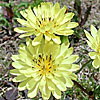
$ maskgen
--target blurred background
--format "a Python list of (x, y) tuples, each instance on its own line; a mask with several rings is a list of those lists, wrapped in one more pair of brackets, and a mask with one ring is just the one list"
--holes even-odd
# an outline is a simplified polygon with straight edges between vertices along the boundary
[(68, 37), (71, 44), (70, 46), (74, 47), (74, 54), (78, 54), (80, 57), (78, 61), (76, 63), (80, 65), (80, 70), (76, 72), (75, 72), (78, 76), (78, 81), (77, 79), (78, 84), (76, 83), (73, 88), (68, 88), (67, 91), (63, 92), (62, 91), (62, 96), (61, 100), (100, 100), (100, 73), (98, 69), (94, 69), (92, 65), (92, 60), (89, 58), (88, 53), (92, 50), (87, 46), (86, 39), (84, 32), (84, 28), (85, 29), (88, 31), (90, 31), (90, 25), (93, 24), (98, 30), (100, 27), (100, 0), (0, 0), (0, 100), (23, 100), (21, 99), (30, 100), (41, 100), (41, 97), (39, 93), (36, 98), (31, 99), (27, 97), (27, 90), (20, 92), (17, 90), (18, 83), (14, 83), (13, 84), (12, 79), (14, 76), (10, 75), (9, 70), (13, 68), (11, 64), (12, 63), (11, 56), (14, 54), (18, 54), (18, 47), (20, 43), (24, 43), (25, 41), (25, 37), (24, 39), (20, 39), (19, 36), (21, 34), (14, 32), (14, 28), (21, 25), (16, 21), (16, 18), (22, 18), (21, 14), (20, 16), (20, 11), (24, 9), (28, 8), (28, 6), (34, 7), (39, 5), (42, 2), (52, 2), (54, 3), (59, 2), (62, 8), (65, 4), (68, 8), (68, 12), (72, 12), (75, 13), (75, 17), (71, 20), (79, 23), (79, 26), (75, 29), (74, 30), (74, 34)]

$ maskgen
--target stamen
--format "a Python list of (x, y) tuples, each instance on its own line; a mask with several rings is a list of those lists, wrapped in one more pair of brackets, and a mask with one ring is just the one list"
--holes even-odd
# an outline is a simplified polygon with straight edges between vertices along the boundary
[(48, 57), (49, 56), (46, 56), (46, 61)]
[(51, 69), (51, 67), (48, 68)]
[(40, 66), (40, 64), (37, 65)]
[(38, 22), (41, 24), (41, 21)]
[(42, 56), (40, 55), (39, 56), (42, 60)]
[(50, 65), (50, 64), (51, 63), (47, 64)]
[(43, 60), (44, 62), (44, 57)]
[(49, 61), (51, 60), (51, 56), (50, 54)]
[(37, 29), (34, 30), (37, 31)]
[(51, 16), (49, 19), (50, 22), (51, 18)]
[[(42, 54), (38, 55), (39, 58), (36, 60), (35, 58), (33, 61), (36, 60), (35, 62), (36, 62), (36, 64), (37, 66), (39, 68), (38, 71), (40, 74), (41, 77), (42, 75), (46, 75), (47, 73), (49, 73), (49, 72), (51, 73), (52, 70), (56, 71), (55, 66), (53, 65), (53, 62), (52, 62), (52, 55), (50, 55), (48, 56), (48, 55), (43, 56)], [(53, 69), (51, 70), (51, 69)], [(34, 67), (33, 68), (34, 68)]]
[(38, 61), (41, 63), (41, 61), (39, 59)]
[(66, 8), (65, 14), (69, 13), (68, 12), (68, 8)]

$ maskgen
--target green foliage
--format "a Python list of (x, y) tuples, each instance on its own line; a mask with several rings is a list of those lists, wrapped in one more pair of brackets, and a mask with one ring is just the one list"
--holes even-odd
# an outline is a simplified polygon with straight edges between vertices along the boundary
[(0, 17), (0, 27), (3, 26), (10, 27), (10, 24), (6, 18), (5, 18), (3, 14), (1, 14)]
[[(31, 1), (31, 2), (25, 2), (24, 1), (19, 3), (18, 5), (15, 4), (14, 1), (11, 1), (8, 3), (5, 2), (5, 3), (0, 3), (0, 5), (1, 7), (4, 7), (7, 13), (7, 14), (9, 13), (12, 12), (10, 15), (7, 15), (7, 17), (5, 17), (5, 15), (3, 13), (0, 15), (0, 28), (1, 26), (5, 26), (5, 27), (13, 27), (14, 25), (17, 25), (18, 24), (16, 20), (16, 18), (21, 18), (22, 16), (20, 15), (20, 11), (23, 10), (29, 7), (28, 6), (34, 7), (34, 6), (38, 6), (41, 2), (43, 2), (43, 0), (37, 0), (34, 2)], [(11, 19), (13, 23), (13, 26), (10, 26), (11, 22), (8, 20), (10, 16), (13, 16), (12, 19)], [(10, 9), (10, 11), (7, 12), (7, 10), (9, 10)], [(12, 10), (12, 11), (11, 11)]]

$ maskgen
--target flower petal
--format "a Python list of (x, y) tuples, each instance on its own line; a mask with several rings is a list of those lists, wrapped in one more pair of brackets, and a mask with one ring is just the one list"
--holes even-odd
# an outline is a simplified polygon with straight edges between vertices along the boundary
[(64, 83), (63, 82), (58, 79), (60, 78), (55, 77), (57, 78), (53, 78), (52, 81), (57, 87), (58, 89), (62, 91), (66, 91), (66, 87)]
[(19, 56), (20, 55), (12, 55), (12, 57), (11, 57), (13, 61), (16, 61), (20, 59)]
[(97, 45), (96, 44), (96, 42), (94, 38), (85, 30), (84, 33), (85, 31), (86, 36), (91, 44)]
[(40, 44), (41, 40), (42, 40), (43, 36), (41, 33), (39, 36), (35, 37), (36, 38), (32, 41), (32, 45), (35, 46), (39, 44)]
[(27, 86), (28, 91), (29, 90), (33, 89), (36, 85), (38, 83), (33, 79), (35, 78), (32, 78), (28, 81)]
[(62, 43), (61, 42), (60, 37), (56, 36), (53, 34), (51, 36), (53, 41), (58, 44)]
[(61, 92), (55, 85), (55, 89), (56, 90), (52, 91), (53, 96), (57, 99), (60, 99), (61, 97)]
[(91, 33), (94, 38), (96, 37), (97, 33), (97, 29), (92, 25), (91, 26)]
[(13, 82), (21, 82), (27, 79), (28, 78), (23, 75), (20, 75), (18, 76), (13, 79)]
[[(17, 21), (24, 26), (30, 27), (30, 24), (25, 20), (18, 18), (17, 17)], [(14, 28), (14, 30), (15, 30), (15, 29)]]
[(79, 58), (78, 55), (72, 55), (66, 59), (63, 60), (61, 64), (71, 64), (77, 60)]
[(19, 33), (23, 33), (27, 32), (31, 33), (35, 31), (35, 30), (29, 27), (16, 27), (18, 28), (14, 28), (14, 32), (15, 31)]
[(29, 79), (31, 78), (27, 79), (19, 84), (18, 89), (21, 91), (26, 89), (28, 81), (31, 80)]
[(47, 83), (48, 89), (52, 91), (53, 90), (55, 89), (55, 84), (49, 79), (47, 79)]
[(29, 32), (31, 33), (26, 33), (19, 36), (19, 38), (21, 38), (33, 35), (35, 33), (33, 32)]
[(64, 77), (66, 81), (66, 86), (68, 87), (72, 87), (73, 85), (73, 83), (69, 77), (65, 76)]
[(96, 69), (100, 67), (100, 58), (98, 57), (96, 57), (92, 63), (94, 65), (92, 66), (96, 68)]
[(96, 52), (89, 52), (89, 57), (90, 55), (91, 59), (95, 59), (96, 57), (96, 56), (100, 55)]
[(75, 13), (70, 12), (72, 13), (67, 13), (64, 18), (62, 22), (59, 24), (61, 25), (67, 22), (73, 18), (74, 14)]
[(33, 98), (36, 96), (39, 90), (39, 83), (37, 83), (36, 86), (35, 86), (30, 90), (28, 92), (28, 97)]
[(21, 75), (21, 74), (18, 69), (13, 69), (9, 71), (11, 72), (10, 73), (13, 75)]

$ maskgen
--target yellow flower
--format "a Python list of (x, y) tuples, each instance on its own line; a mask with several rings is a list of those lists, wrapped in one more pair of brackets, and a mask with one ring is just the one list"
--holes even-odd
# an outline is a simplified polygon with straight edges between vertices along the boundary
[[(90, 33), (87, 32), (85, 29), (85, 34), (86, 34), (86, 36), (89, 39), (87, 40), (88, 45), (94, 50), (94, 52), (90, 52), (89, 55), (91, 57), (91, 59), (94, 59), (94, 61), (92, 62), (93, 67), (98, 68), (100, 67), (100, 29), (98, 30), (93, 25), (91, 25), (91, 35), (90, 35)], [(91, 36), (92, 35), (92, 36)]]
[(15, 69), (11, 70), (11, 74), (16, 75), (18, 76), (13, 79), (14, 82), (21, 82), (18, 87), (19, 90), (23, 90), (28, 89), (28, 97), (32, 98), (36, 96), (39, 90), (40, 90), (41, 93), (44, 100), (50, 99), (49, 98), (51, 94), (52, 93), (54, 97), (58, 99), (61, 98), (61, 91), (66, 91), (66, 87), (72, 87), (73, 85), (73, 84), (72, 80), (76, 80), (77, 76), (72, 72), (79, 69), (79, 65), (75, 64), (71, 64), (74, 62), (78, 59), (78, 56), (76, 55), (71, 55), (73, 51), (73, 48), (68, 48), (69, 44), (65, 45), (64, 43), (61, 45), (56, 44), (51, 41), (49, 42), (44, 42), (44, 40), (42, 40), (40, 45), (34, 46), (32, 44), (32, 40), (28, 38), (27, 38), (26, 42), (27, 46), (23, 45), (20, 46), (18, 55), (14, 55), (13, 54), (12, 59), (14, 61), (12, 64)]
[(65, 5), (61, 10), (60, 7), (59, 3), (57, 3), (53, 6), (54, 5), (50, 2), (43, 2), (45, 3), (40, 3), (42, 4), (37, 7), (34, 7), (32, 12), (31, 8), (32, 7), (30, 7), (24, 11), (19, 12), (21, 13), (21, 14), (25, 19), (26, 20), (18, 18), (17, 21), (24, 26), (26, 27), (18, 27), (14, 29), (17, 32), (22, 33), (26, 33), (21, 35), (20, 34), (20, 38), (29, 36), (34, 35), (36, 36), (32, 43), (34, 45), (36, 45), (40, 43), (43, 37), (44, 36), (47, 41), (53, 40), (55, 43), (60, 44), (61, 42), (60, 37), (57, 35), (62, 35), (67, 36), (73, 34), (73, 32), (72, 28), (74, 28), (78, 26), (78, 23), (74, 22), (71, 22), (72, 17), (73, 19), (74, 13), (71, 12), (67, 13), (66, 12), (67, 7)]

